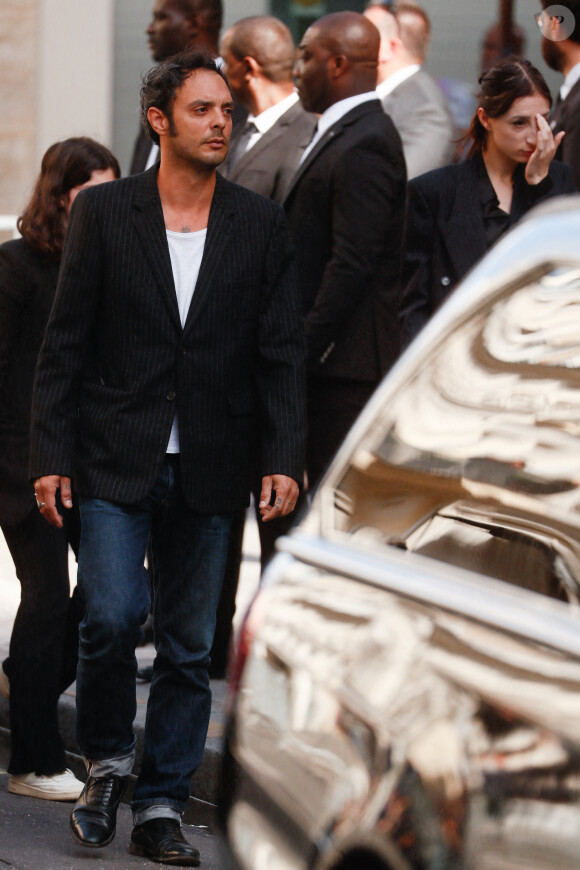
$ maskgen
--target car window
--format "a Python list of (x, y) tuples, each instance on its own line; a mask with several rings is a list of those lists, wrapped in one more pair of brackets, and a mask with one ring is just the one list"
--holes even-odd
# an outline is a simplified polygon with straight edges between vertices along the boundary
[(580, 269), (561, 266), (509, 286), (449, 327), (438, 343), (419, 359), (404, 385), (394, 394), (385, 393), (384, 407), (362, 439), (344, 473), (340, 475), (324, 519), (324, 532), (393, 545), (464, 567), (556, 597), (576, 601), (580, 571)]

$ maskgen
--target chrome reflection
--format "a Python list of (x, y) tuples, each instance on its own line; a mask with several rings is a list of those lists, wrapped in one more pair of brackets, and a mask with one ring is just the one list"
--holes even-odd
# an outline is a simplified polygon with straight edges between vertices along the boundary
[[(509, 287), (455, 323), (428, 359), (424, 359), (403, 389), (399, 389), (358, 447), (346, 472), (335, 488), (332, 530), (357, 536), (362, 542), (394, 544), (507, 580), (531, 573), (535, 560), (545, 563), (540, 581), (520, 584), (575, 603), (579, 600), (580, 560), (578, 537), (580, 494), (580, 269), (559, 267), (523, 284)], [(500, 541), (492, 526), (511, 529), (512, 545), (503, 549), (507, 555), (519, 541), (521, 561), (500, 567)], [(472, 513), (470, 518), (443, 519), (444, 512), (455, 511), (460, 504)], [(555, 536), (560, 543), (548, 553), (537, 541)], [(429, 534), (430, 547), (416, 545)]]
[[(264, 858), (273, 854), (283, 862), (271, 866), (302, 866), (301, 842), (332, 856), (363, 845), (379, 834), (411, 867), (504, 868), (573, 870), (580, 845), (580, 742), (577, 725), (580, 714), (580, 663), (554, 651), (353, 580), (297, 564), (263, 594), (264, 621), (255, 629), (236, 713), (236, 732), (231, 748), (239, 764), (278, 807), (278, 820), (238, 802), (230, 818), (230, 836), (239, 855), (253, 857), (241, 866), (265, 869)], [(535, 818), (537, 829), (530, 833), (525, 811)], [(565, 835), (557, 839), (558, 824)]]

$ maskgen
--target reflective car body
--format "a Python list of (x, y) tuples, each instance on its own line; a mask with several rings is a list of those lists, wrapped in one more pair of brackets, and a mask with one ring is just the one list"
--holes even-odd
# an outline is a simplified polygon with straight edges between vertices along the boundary
[(580, 344), (580, 204), (575, 198), (549, 205), (502, 240), (449, 299), (383, 382), (339, 451), (304, 517), (285, 540), (245, 621), (232, 676), (232, 708), (228, 726), (220, 814), (231, 861), (239, 870), (442, 870), (447, 867), (486, 870), (569, 870), (580, 867)]

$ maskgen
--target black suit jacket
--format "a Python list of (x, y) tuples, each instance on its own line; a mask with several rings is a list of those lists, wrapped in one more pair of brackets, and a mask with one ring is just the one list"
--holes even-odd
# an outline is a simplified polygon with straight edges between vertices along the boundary
[[(317, 120), (316, 116), (304, 110), (299, 102), (285, 112), (271, 128), (230, 168), (227, 159), (220, 169), (225, 177), (277, 202), (282, 202), (292, 179), (304, 150), (311, 140)], [(232, 137), (230, 148), (230, 155), (235, 153), (237, 140), (243, 131), (243, 126), (238, 126)]]
[[(458, 282), (486, 253), (487, 245), (483, 214), (480, 199), (479, 180), (476, 158), (429, 172), (409, 182), (408, 189), (407, 219), (403, 255), (403, 296), (401, 307), (403, 342), (407, 345), (420, 330)], [(553, 160), (547, 178), (537, 186), (530, 186), (525, 181), (523, 164), (516, 169), (510, 224), (514, 224), (534, 205), (550, 197), (575, 192), (569, 167)]]
[(291, 247), (283, 211), (278, 205), (217, 176), (203, 259), (185, 327), (181, 327), (155, 167), (143, 174), (81, 191), (71, 210), (57, 294), (40, 357), (35, 386), (30, 474), (71, 474), (79, 493), (123, 503), (138, 503), (151, 489), (163, 462), (174, 415), (178, 411), (184, 495), (192, 507), (202, 512), (231, 512), (245, 507), (257, 475), (280, 473), (302, 480), (304, 436), (303, 343)]
[(580, 191), (580, 80), (573, 87), (565, 100), (560, 101), (553, 110), (552, 119), (557, 122), (556, 131), (564, 130), (566, 134), (558, 150), (557, 158), (572, 168), (572, 174), (576, 188)]
[(8, 525), (19, 523), (36, 507), (33, 488), (28, 479), (29, 441), (33, 380), (38, 356), (56, 291), (59, 263), (34, 249), (23, 238), (7, 242), (0, 247), (0, 523)]
[(308, 369), (317, 376), (349, 378), (376, 384), (397, 357), (399, 348), (398, 306), (400, 287), (400, 250), (403, 230), (406, 174), (400, 138), (377, 98), (361, 104), (349, 112), (328, 130), (299, 167), (284, 203), (297, 253), (298, 270), (306, 332)]
[(141, 126), (135, 141), (129, 171), (129, 176), (140, 173), (145, 170), (153, 144), (153, 141), (143, 127)]

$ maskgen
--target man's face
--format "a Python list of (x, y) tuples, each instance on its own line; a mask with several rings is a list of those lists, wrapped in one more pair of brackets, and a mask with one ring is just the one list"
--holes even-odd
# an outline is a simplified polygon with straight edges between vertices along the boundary
[(223, 162), (227, 154), (232, 126), (233, 101), (229, 89), (220, 75), (209, 70), (200, 69), (192, 73), (177, 92), (172, 108), (172, 120), (169, 130), (169, 135), (162, 140), (162, 149), (167, 148), (174, 156), (194, 165), (198, 169), (213, 169)]
[(189, 45), (190, 27), (191, 23), (187, 16), (174, 4), (173, 0), (156, 0), (153, 10), (151, 22), (146, 31), (148, 38), (149, 46), (153, 59), (157, 62), (164, 60), (172, 55), (185, 49)]
[(298, 54), (293, 73), (298, 93), (303, 107), (308, 111), (319, 113), (323, 112), (334, 102), (330, 93), (330, 82), (329, 63), (332, 56), (330, 51), (324, 44), (316, 27), (314, 26), (306, 31), (298, 48)]
[(559, 42), (544, 37), (542, 38), (541, 49), (543, 58), (549, 67), (559, 72), (563, 72), (563, 66), (565, 59)]

